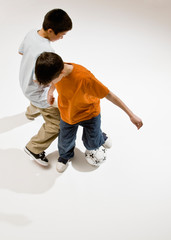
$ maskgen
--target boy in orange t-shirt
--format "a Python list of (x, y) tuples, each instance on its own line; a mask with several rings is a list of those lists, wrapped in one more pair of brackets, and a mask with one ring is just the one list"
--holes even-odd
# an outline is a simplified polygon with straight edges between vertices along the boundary
[(142, 127), (143, 124), (141, 119), (132, 113), (132, 111), (115, 95), (99, 81), (95, 78), (93, 74), (84, 67), (77, 64), (69, 63), (64, 63), (60, 56), (54, 53), (48, 52), (43, 52), (38, 58), (36, 62), (35, 71), (36, 77), (39, 84), (45, 85), (52, 84), (48, 94), (48, 103), (52, 105), (54, 101), (53, 92), (56, 87), (58, 94), (58, 106), (61, 115), (60, 128), (60, 132), (58, 140), (59, 158), (57, 164), (57, 171), (62, 172), (67, 168), (69, 160), (74, 156), (74, 152), (77, 129), (79, 125), (83, 127), (83, 135), (82, 139), (86, 149), (86, 158), (89, 163), (98, 166), (105, 160), (105, 154), (106, 148), (111, 148), (111, 141), (106, 134), (101, 131), (100, 101), (100, 99), (105, 97), (114, 104), (121, 108), (130, 118), (133, 124), (135, 124), (138, 129)]

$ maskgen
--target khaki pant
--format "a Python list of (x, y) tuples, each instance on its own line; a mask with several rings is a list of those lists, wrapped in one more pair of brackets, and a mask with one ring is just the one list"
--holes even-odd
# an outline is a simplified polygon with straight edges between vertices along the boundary
[(30, 103), (30, 104), (27, 108), (27, 110), (25, 114), (28, 119), (30, 120), (34, 120), (34, 118), (35, 118), (40, 115), (41, 115), (39, 108), (38, 108)]
[(29, 119), (33, 119), (41, 114), (45, 121), (45, 122), (40, 129), (36, 135), (32, 137), (30, 141), (27, 143), (26, 147), (31, 151), (36, 154), (38, 154), (42, 152), (49, 147), (52, 142), (56, 139), (59, 134), (60, 128), (60, 114), (58, 108), (52, 106), (44, 109), (38, 108), (30, 104), (30, 105), (27, 109), (26, 115)]

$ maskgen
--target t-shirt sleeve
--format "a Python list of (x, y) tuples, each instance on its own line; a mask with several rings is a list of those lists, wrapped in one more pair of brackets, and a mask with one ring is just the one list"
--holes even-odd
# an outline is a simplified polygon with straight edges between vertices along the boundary
[(97, 79), (95, 77), (92, 73), (89, 72), (89, 73), (85, 79), (84, 80), (84, 91), (91, 96), (96, 97), (101, 99), (105, 97), (106, 97), (109, 92), (109, 89), (104, 85)]

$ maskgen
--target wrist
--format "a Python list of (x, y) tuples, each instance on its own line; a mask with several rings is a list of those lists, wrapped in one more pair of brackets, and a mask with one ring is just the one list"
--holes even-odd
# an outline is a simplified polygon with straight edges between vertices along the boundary
[(133, 112), (129, 111), (127, 113), (129, 117), (129, 118), (133, 118), (135, 116)]

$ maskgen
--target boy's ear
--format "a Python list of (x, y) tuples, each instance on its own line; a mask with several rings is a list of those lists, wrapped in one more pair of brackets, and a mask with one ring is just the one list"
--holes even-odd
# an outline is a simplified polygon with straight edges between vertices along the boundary
[(47, 31), (49, 35), (50, 34), (54, 33), (54, 32), (50, 27)]
[(33, 82), (37, 83), (38, 85), (42, 85), (35, 79), (33, 79)]

